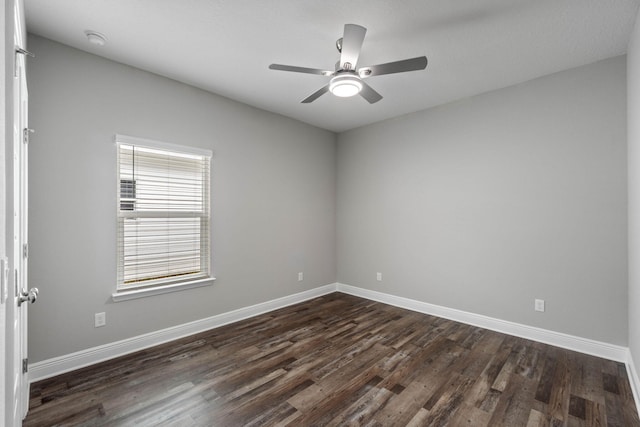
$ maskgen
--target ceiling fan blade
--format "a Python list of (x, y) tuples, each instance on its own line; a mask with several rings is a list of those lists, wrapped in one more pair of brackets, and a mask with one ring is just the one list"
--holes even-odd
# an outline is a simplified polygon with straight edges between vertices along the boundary
[(359, 69), (358, 72), (362, 77), (380, 75), (398, 73), (410, 71), (422, 70), (426, 68), (427, 64), (427, 58), (424, 56), (414, 58), (366, 67)]
[(300, 102), (303, 103), (311, 103), (325, 93), (329, 91), (329, 85), (327, 84)]
[[(360, 52), (366, 32), (366, 28), (355, 24), (346, 24), (344, 27), (344, 33), (342, 41), (342, 46), (340, 62), (341, 68), (355, 70)], [(348, 62), (349, 66), (345, 66)]]
[(293, 66), (278, 64), (270, 64), (268, 69), (276, 70), (294, 72), (310, 74), (314, 74), (328, 76), (329, 76), (335, 73), (332, 71), (323, 70), (312, 68)]
[(361, 92), (360, 90), (360, 95), (364, 98), (371, 104), (375, 103), (379, 101), (383, 98), (382, 96), (367, 84), (363, 81), (361, 81), (361, 82), (363, 86)]

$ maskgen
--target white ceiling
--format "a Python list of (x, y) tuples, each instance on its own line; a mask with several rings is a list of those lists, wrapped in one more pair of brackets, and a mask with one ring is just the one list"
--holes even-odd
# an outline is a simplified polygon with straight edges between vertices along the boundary
[[(24, 0), (28, 31), (77, 48), (174, 79), (238, 101), (337, 132), (423, 109), (625, 53), (640, 0), (248, 0)], [(345, 99), (326, 94), (311, 104), (300, 104), (301, 100), (328, 82), (329, 77), (269, 70), (268, 64), (276, 63), (332, 70), (339, 57), (335, 45), (346, 23), (360, 24), (368, 29), (358, 66), (372, 65), (425, 55), (430, 61), (425, 71), (370, 77), (367, 82), (385, 98), (371, 105), (359, 96)], [(89, 44), (84, 34), (87, 29), (104, 33), (108, 43), (102, 48)]]

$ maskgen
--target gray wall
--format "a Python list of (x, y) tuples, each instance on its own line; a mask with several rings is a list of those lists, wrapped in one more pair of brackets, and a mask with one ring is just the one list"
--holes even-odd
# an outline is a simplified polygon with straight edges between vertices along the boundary
[(636, 365), (636, 373), (640, 370), (640, 340), (640, 205), (640, 72), (640, 32), (639, 13), (631, 38), (628, 50), (628, 90), (627, 107), (628, 121), (628, 190), (629, 204), (628, 217), (629, 239), (629, 282), (628, 301), (629, 345), (633, 360)]
[[(620, 345), (627, 344), (627, 299), (626, 92), (626, 58), (618, 57), (428, 110), (364, 127), (338, 135), (337, 236), (338, 282), (479, 314)], [(546, 313), (534, 312), (534, 298), (546, 299)], [(376, 281), (376, 272), (383, 273), (383, 282)]]
[[(619, 57), (436, 108), (361, 128), (338, 135), (322, 130), (222, 98), (179, 83), (33, 36), (28, 47), (38, 55), (29, 68), (32, 127), (37, 130), (30, 144), (31, 285), (41, 287), (41, 300), (30, 309), (30, 359), (35, 362), (255, 304), (337, 281), (457, 309), (621, 345), (627, 345), (627, 287), (625, 99), (625, 57)], [(115, 287), (115, 132), (213, 149), (213, 245), (216, 281), (214, 286), (112, 304), (110, 297)], [(93, 313), (107, 312), (107, 327), (93, 329)], [(548, 304), (546, 313), (533, 312), (533, 298), (544, 298)], [(305, 272), (305, 282), (297, 283), (297, 271)], [(374, 279), (377, 271), (384, 273), (382, 283)]]
[[(40, 288), (40, 298), (30, 311), (30, 363), (203, 318), (335, 282), (335, 135), (284, 117), (258, 110), (168, 79), (113, 62), (31, 35), (28, 47), (38, 56), (29, 66), (31, 124), (36, 130), (30, 145), (30, 284)], [(212, 162), (213, 264), (216, 283), (208, 287), (117, 303), (110, 302), (116, 279), (115, 217), (116, 211), (116, 154), (113, 140), (116, 133), (211, 149), (214, 153)], [(94, 312), (106, 312), (107, 326), (93, 328)], [(304, 271), (304, 282), (297, 282), (297, 272)]]

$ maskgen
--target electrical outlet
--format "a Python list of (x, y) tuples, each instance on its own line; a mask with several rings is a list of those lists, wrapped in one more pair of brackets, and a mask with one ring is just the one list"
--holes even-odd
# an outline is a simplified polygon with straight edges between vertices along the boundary
[(106, 314), (105, 312), (101, 312), (99, 313), (95, 313), (94, 323), (94, 327), (98, 328), (106, 325)]
[(298, 275), (298, 281), (303, 281), (303, 272), (299, 272)]
[(535, 311), (542, 312), (546, 311), (545, 310), (545, 301), (541, 299), (535, 299), (534, 307)]
[(382, 281), (382, 274), (381, 272), (377, 272), (376, 275), (376, 280), (378, 281)]

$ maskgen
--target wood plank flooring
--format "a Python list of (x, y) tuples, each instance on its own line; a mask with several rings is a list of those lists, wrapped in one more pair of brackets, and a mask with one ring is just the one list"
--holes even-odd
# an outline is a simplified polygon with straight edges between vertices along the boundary
[(640, 426), (624, 364), (614, 362), (339, 293), (332, 294), (56, 377), (32, 384), (30, 407), (24, 426), (254, 426), (258, 425), (323, 426), (361, 425), (380, 426)]

